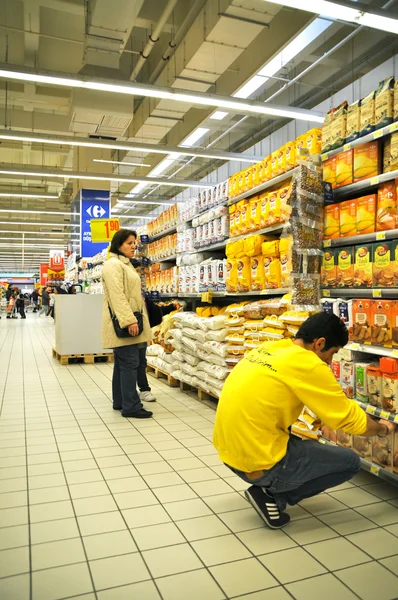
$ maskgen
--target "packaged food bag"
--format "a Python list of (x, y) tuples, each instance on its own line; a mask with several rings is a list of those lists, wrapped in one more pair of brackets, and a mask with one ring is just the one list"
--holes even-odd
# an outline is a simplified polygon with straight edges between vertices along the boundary
[(361, 105), (361, 101), (359, 100), (348, 106), (347, 111), (347, 122), (346, 139), (346, 143), (352, 142), (359, 137), (360, 133), (360, 123)]
[(250, 262), (250, 258), (246, 256), (237, 259), (237, 290), (240, 292), (247, 292), (251, 290), (251, 277)]
[(261, 254), (250, 258), (251, 278), (251, 291), (259, 291), (265, 289), (265, 279), (263, 258)]
[(376, 120), (375, 113), (375, 91), (372, 91), (367, 97), (363, 99), (361, 103), (360, 126), (360, 137), (367, 135), (375, 130), (375, 124)]
[(397, 207), (396, 184), (395, 182), (387, 182), (380, 185), (378, 190), (377, 203), (376, 231), (383, 231), (397, 228), (398, 224), (398, 211)]
[(237, 260), (234, 258), (227, 258), (226, 265), (226, 288), (227, 292), (232, 293), (237, 293)]
[(394, 102), (394, 77), (390, 77), (380, 82), (375, 95), (375, 130), (386, 126), (393, 122)]

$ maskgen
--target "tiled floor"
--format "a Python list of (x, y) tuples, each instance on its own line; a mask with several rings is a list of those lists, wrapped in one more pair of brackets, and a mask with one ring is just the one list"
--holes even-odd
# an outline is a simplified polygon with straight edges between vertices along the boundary
[(50, 356), (54, 327), (47, 320), (28, 315), (27, 321), (0, 321), (0, 391), (3, 403), (0, 418), (0, 599), (5, 600), (58, 600), (68, 598), (84, 600), (219, 600), (229, 598), (253, 600), (353, 600), (394, 600), (398, 596), (398, 490), (362, 472), (353, 481), (291, 509), (292, 523), (282, 531), (269, 531), (243, 497), (244, 484), (221, 464), (211, 443), (214, 411), (159, 381), (151, 380), (159, 402), (151, 406), (155, 413), (153, 421), (128, 421), (111, 409), (111, 366), (106, 364), (62, 366)]

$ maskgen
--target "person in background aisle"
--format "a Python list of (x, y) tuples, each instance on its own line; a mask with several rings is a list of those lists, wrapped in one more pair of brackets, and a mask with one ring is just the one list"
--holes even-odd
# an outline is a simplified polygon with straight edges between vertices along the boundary
[(25, 308), (25, 299), (23, 294), (21, 293), (18, 298), (17, 297), (16, 303), (17, 313), (18, 311), (22, 319), (26, 319)]
[(42, 305), (41, 309), (39, 313), (39, 317), (43, 317), (48, 315), (49, 311), (49, 291), (52, 289), (48, 287), (43, 287), (42, 290)]
[(33, 303), (34, 307), (33, 313), (36, 313), (38, 309), (39, 298), (39, 294), (37, 289), (34, 289), (31, 295), (31, 299)]
[(268, 526), (274, 529), (281, 528), (289, 522), (290, 516), (284, 512), (287, 504), (295, 505), (305, 498), (311, 497), (351, 479), (360, 469), (360, 457), (353, 451), (343, 447), (322, 444), (314, 440), (303, 440), (290, 435), (290, 427), (297, 419), (305, 404), (331, 429), (340, 429), (351, 434), (386, 437), (395, 429), (394, 424), (387, 421), (371, 419), (356, 402), (348, 399), (335, 379), (329, 366), (335, 353), (348, 342), (348, 329), (337, 316), (320, 312), (307, 319), (300, 328), (294, 341), (287, 339), (276, 342), (267, 342), (251, 352), (234, 367), (223, 388), (217, 410), (213, 441), (222, 461), (245, 482), (252, 484), (245, 492), (246, 497)]
[(9, 283), (6, 292), (6, 297), (7, 303), (8, 303), (13, 293), (13, 288), (11, 283)]
[(49, 297), (49, 309), (47, 315), (48, 316), (54, 318), (55, 310), (55, 288), (50, 288)]
[[(136, 388), (140, 358), (139, 345), (148, 342), (151, 338), (151, 332), (144, 300), (142, 296), (141, 281), (139, 276), (130, 262), (134, 255), (137, 235), (135, 231), (121, 228), (113, 237), (110, 249), (110, 258), (104, 264), (102, 275), (104, 299), (102, 327), (103, 347), (113, 349), (115, 359), (112, 384), (113, 400), (113, 409), (122, 411), (122, 417), (149, 418), (153, 413), (144, 409)], [(116, 335), (112, 319), (111, 313), (116, 316), (121, 328), (127, 328), (130, 336), (121, 338)], [(141, 312), (143, 317), (143, 332), (138, 335), (138, 325), (134, 312)]]

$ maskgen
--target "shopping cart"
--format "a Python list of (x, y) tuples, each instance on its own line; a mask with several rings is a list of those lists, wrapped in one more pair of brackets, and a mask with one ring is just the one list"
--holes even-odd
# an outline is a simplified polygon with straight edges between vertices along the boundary
[(17, 319), (16, 300), (13, 296), (11, 296), (7, 307), (7, 319), (11, 318), (13, 319)]

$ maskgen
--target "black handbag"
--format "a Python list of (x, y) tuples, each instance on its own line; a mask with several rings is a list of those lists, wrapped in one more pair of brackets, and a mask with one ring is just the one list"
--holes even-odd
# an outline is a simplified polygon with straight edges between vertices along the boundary
[[(128, 327), (121, 328), (118, 320), (116, 316), (112, 312), (108, 303), (108, 307), (111, 318), (112, 323), (117, 337), (121, 338), (136, 337), (131, 335), (128, 330)], [(137, 321), (138, 328), (138, 332), (137, 336), (143, 333), (143, 313), (140, 311), (136, 311), (133, 313)]]

